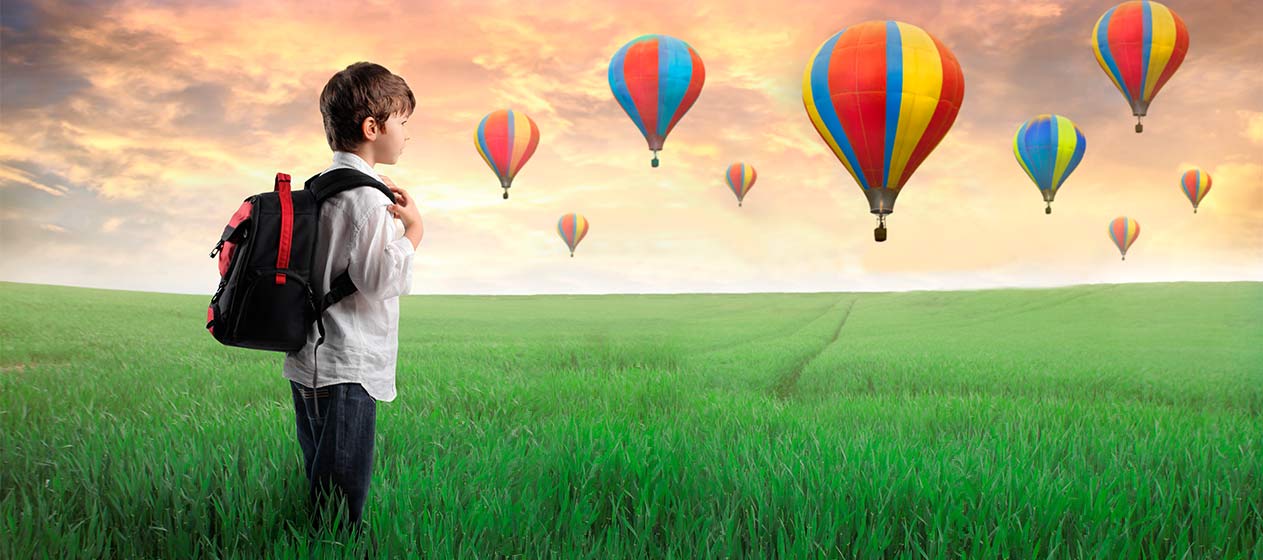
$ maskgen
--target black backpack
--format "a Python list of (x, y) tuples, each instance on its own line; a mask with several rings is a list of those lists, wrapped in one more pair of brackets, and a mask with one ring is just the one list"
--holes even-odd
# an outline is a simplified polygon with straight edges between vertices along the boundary
[[(307, 179), (303, 190), (291, 192), (289, 175), (277, 172), (274, 191), (257, 194), (247, 198), (233, 215), (210, 255), (219, 259), (220, 282), (208, 308), (206, 327), (216, 339), (225, 345), (273, 351), (296, 352), (305, 346), (313, 322), (320, 332), (316, 348), (324, 341), (323, 313), (327, 308), (357, 291), (347, 271), (332, 280), (329, 293), (317, 294), (312, 287), (320, 280), (311, 277), (319, 230), (321, 204), (330, 197), (346, 190), (364, 186), (376, 188), (395, 204), (396, 198), (386, 185), (357, 170), (341, 168)], [(316, 388), (318, 368), (311, 387)]]

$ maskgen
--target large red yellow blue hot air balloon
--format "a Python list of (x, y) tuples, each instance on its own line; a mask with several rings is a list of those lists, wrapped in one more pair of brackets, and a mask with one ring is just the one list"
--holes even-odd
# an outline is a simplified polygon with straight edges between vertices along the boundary
[(1119, 250), (1122, 255), (1122, 260), (1125, 260), (1126, 252), (1139, 235), (1140, 227), (1136, 221), (1127, 217), (1120, 216), (1116, 218), (1110, 223), (1109, 230), (1109, 235)]
[(1181, 178), (1181, 188), (1192, 204), (1194, 209), (1194, 213), (1197, 213), (1198, 205), (1211, 188), (1212, 182), (1211, 176), (1204, 171), (1198, 168), (1194, 168), (1186, 171)]
[(757, 179), (757, 173), (754, 167), (750, 165), (742, 163), (735, 163), (730, 165), (726, 172), (726, 180), (728, 185), (739, 201), (739, 207), (742, 206), (743, 199), (752, 187)]
[(474, 143), (480, 155), (497, 176), (504, 190), (503, 199), (509, 198), (508, 191), (515, 176), (530, 158), (537, 147), (540, 137), (538, 127), (525, 113), (506, 109), (501, 109), (486, 115), (479, 124), (474, 134)]
[(1044, 114), (1027, 121), (1019, 127), (1014, 140), (1014, 154), (1022, 168), (1040, 190), (1046, 203), (1046, 214), (1051, 214), (1051, 203), (1060, 187), (1077, 166), (1085, 153), (1086, 143), (1085, 137), (1075, 124), (1064, 116)]
[(654, 168), (660, 164), (656, 153), (662, 149), (667, 136), (699, 97), (705, 78), (704, 64), (698, 54), (684, 41), (664, 35), (643, 35), (626, 44), (613, 56), (608, 69), (608, 81), (614, 96), (645, 138), (654, 155), (651, 163)]
[(1138, 134), (1144, 130), (1140, 119), (1146, 115), (1151, 101), (1177, 70), (1185, 57), (1189, 44), (1189, 35), (1183, 20), (1173, 11), (1162, 4), (1147, 0), (1133, 0), (1118, 5), (1108, 11), (1098, 20), (1091, 37), (1092, 46), (1098, 63), (1129, 103), (1137, 120), (1135, 130)]
[(866, 194), (872, 213), (879, 217), (874, 239), (884, 241), (886, 237), (885, 217), (892, 212), (896, 197), (911, 175), (937, 145), (954, 122), (960, 108), (964, 89), (963, 75), (955, 57), (942, 43), (917, 26), (895, 21), (870, 21), (847, 28), (825, 41), (808, 64), (803, 79), (803, 101), (808, 114), (817, 131)]
[(580, 214), (574, 213), (569, 213), (561, 216), (558, 221), (557, 228), (559, 235), (569, 248), (571, 257), (574, 257), (574, 251), (579, 243), (586, 235), (589, 229), (589, 223), (587, 219)]

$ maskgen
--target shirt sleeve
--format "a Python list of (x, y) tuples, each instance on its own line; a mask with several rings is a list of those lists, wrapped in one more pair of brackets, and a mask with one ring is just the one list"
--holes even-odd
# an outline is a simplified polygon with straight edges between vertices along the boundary
[(384, 204), (368, 210), (354, 233), (348, 266), (350, 276), (358, 291), (370, 298), (382, 300), (409, 294), (413, 276), (412, 266), (415, 249), (407, 237), (396, 237), (396, 226)]

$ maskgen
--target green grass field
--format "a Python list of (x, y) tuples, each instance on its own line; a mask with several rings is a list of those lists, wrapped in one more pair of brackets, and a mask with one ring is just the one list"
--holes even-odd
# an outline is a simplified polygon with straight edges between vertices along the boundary
[[(845, 294), (478, 297), (408, 296), (402, 301), (397, 401), (379, 404), (374, 480), (365, 515), (385, 557), (470, 558), (1263, 558), (1263, 284), (1258, 283), (1087, 285), (1061, 289)], [(208, 298), (0, 283), (0, 558), (298, 557), (349, 554), (359, 546), (305, 536), (306, 489), (290, 391), (279, 370), (283, 355), (221, 346), (203, 328)]]

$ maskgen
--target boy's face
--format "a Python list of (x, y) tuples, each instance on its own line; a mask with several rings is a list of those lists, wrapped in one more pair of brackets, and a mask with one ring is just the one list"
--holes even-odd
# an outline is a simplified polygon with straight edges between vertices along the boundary
[(384, 124), (378, 128), (378, 133), (373, 145), (373, 155), (377, 163), (390, 164), (396, 164), (409, 137), (405, 126), (409, 116), (398, 113), (390, 116)]

